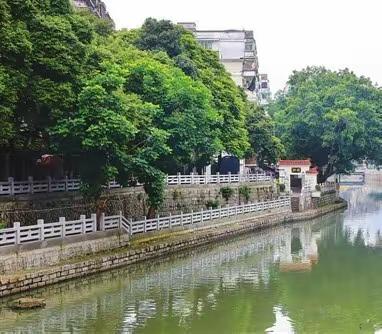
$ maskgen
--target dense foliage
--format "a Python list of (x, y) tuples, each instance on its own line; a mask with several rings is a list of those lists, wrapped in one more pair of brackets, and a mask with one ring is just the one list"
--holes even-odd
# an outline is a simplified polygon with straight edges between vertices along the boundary
[(219, 60), (217, 52), (205, 49), (198, 43), (192, 34), (181, 27), (173, 25), (165, 21), (158, 21), (154, 19), (148, 19), (140, 30), (134, 43), (140, 48), (146, 50), (150, 50), (165, 51), (173, 61), (175, 65), (182, 69), (185, 74), (202, 83), (210, 92), (212, 96), (212, 107), (216, 112), (219, 117), (216, 120), (216, 128), (219, 132), (219, 137), (222, 149), (239, 157), (243, 157), (249, 148), (249, 145), (245, 123), (246, 111), (246, 99), (244, 94), (235, 84)]
[[(89, 13), (74, 11), (69, 0), (40, 1), (36, 0), (0, 0), (0, 147), (3, 152), (27, 152), (52, 153), (80, 157), (78, 166), (85, 194), (98, 199), (105, 183), (115, 179), (122, 184), (142, 182), (148, 194), (151, 207), (155, 209), (161, 204), (164, 184), (164, 173), (173, 173), (184, 169), (201, 168), (209, 163), (223, 151), (242, 157), (250, 150), (248, 131), (252, 134), (251, 143), (257, 154), (262, 150), (256, 138), (264, 139), (256, 117), (249, 118), (250, 127), (246, 125), (247, 115), (251, 115), (245, 95), (234, 83), (219, 61), (217, 54), (200, 46), (192, 34), (168, 21), (147, 20), (141, 29), (114, 31), (112, 23), (95, 17)], [(259, 153), (265, 162), (275, 160), (264, 156), (270, 153)], [(272, 139), (271, 128), (265, 132)]]
[(288, 82), (288, 91), (280, 93), (270, 109), (275, 118), (278, 134), (285, 145), (288, 157), (301, 158), (311, 158), (321, 169), (320, 177), (322, 182), (335, 172), (347, 172), (352, 170), (352, 162), (361, 159), (366, 159), (381, 161), (382, 155), (382, 91), (371, 83), (369, 79), (357, 77), (354, 73), (347, 70), (336, 72), (321, 68), (312, 67), (302, 71), (293, 73)]
[(249, 139), (251, 147), (247, 154), (249, 157), (256, 156), (258, 166), (263, 168), (277, 163), (280, 158), (285, 154), (284, 150), (284, 146), (278, 137), (275, 136), (275, 125), (274, 121), (264, 110), (264, 109), (254, 104), (248, 104), (248, 111), (246, 124), (248, 129)]
[(77, 97), (79, 90), (87, 59), (87, 51), (96, 34), (97, 24), (92, 23), (95, 19), (90, 15), (73, 12), (69, 0), (44, 1), (30, 0), (21, 1), (13, 0), (0, 0), (0, 140), (1, 150), (43, 150), (49, 148), (49, 127), (53, 125), (60, 119), (69, 115), (75, 110)]

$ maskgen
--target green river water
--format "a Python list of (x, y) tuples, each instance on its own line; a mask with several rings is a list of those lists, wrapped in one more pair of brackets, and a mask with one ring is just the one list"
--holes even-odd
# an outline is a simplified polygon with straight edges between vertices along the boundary
[[(17, 313), (6, 308), (6, 301), (0, 302), (0, 333), (217, 333), (382, 333), (382, 217), (382, 189), (364, 187), (347, 189), (342, 196), (349, 200), (349, 209), (344, 213), (337, 213), (312, 221), (282, 226), (198, 249), (165, 259), (158, 260), (55, 286), (33, 292), (33, 296), (41, 296), (47, 299), (46, 309)], [(296, 266), (303, 270), (296, 273)]]

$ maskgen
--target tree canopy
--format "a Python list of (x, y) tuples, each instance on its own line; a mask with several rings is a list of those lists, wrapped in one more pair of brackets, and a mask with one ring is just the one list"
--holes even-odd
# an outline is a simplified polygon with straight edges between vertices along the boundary
[[(253, 148), (265, 161), (274, 161), (274, 153), (264, 136), (274, 142), (272, 125), (261, 114), (252, 113), (243, 91), (237, 87), (219, 60), (216, 52), (204, 49), (190, 32), (168, 21), (147, 20), (140, 29), (115, 31), (111, 22), (99, 19), (87, 11), (74, 11), (69, 0), (40, 1), (36, 0), (0, 0), (0, 141), (2, 151), (51, 153), (81, 157), (79, 169), (84, 193), (95, 198), (99, 197), (106, 183), (114, 179), (123, 184), (138, 182), (143, 183), (152, 207), (157, 208), (162, 201), (164, 173), (173, 173), (184, 169), (201, 168), (207, 165), (223, 151), (241, 158)], [(251, 144), (248, 136), (251, 132)]]
[(276, 130), (274, 121), (262, 107), (248, 102), (248, 113), (246, 123), (249, 136), (249, 140), (251, 147), (247, 153), (247, 156), (251, 157), (255, 155), (258, 166), (263, 168), (277, 163), (280, 158), (285, 154), (284, 146), (279, 138), (274, 135)]
[(382, 129), (382, 91), (373, 85), (369, 79), (362, 77), (358, 77), (347, 69), (337, 72), (320, 67), (310, 67), (299, 72), (294, 72), (289, 79), (287, 92), (280, 93), (269, 110), (274, 116), (276, 124), (276, 133), (285, 145), (288, 157), (297, 158), (311, 158), (315, 164), (321, 168), (320, 178), (322, 182), (335, 173), (352, 171), (352, 161), (366, 158), (381, 161)]
[(181, 69), (187, 75), (200, 82), (210, 91), (212, 98), (212, 106), (216, 111), (219, 117), (216, 129), (220, 132), (219, 137), (222, 144), (222, 149), (228, 153), (234, 154), (240, 158), (244, 156), (249, 147), (248, 137), (245, 124), (246, 114), (246, 100), (245, 93), (238, 87), (234, 83), (229, 74), (219, 60), (218, 55), (215, 51), (205, 49), (197, 42), (192, 33), (187, 31), (180, 26), (174, 25), (167, 21), (158, 21), (154, 19), (147, 19), (138, 33), (134, 43), (140, 48), (144, 50), (159, 51), (165, 51), (173, 61), (175, 65)]
[(49, 128), (60, 119), (68, 116), (75, 110), (77, 98), (91, 43), (97, 35), (95, 19), (90, 13), (81, 13), (73, 11), (69, 0), (40, 1), (34, 0), (19, 1), (15, 0), (0, 0), (0, 37), (1, 41), (0, 50), (0, 105), (1, 111), (0, 122), (0, 145), (3, 150), (40, 150), (49, 148)]

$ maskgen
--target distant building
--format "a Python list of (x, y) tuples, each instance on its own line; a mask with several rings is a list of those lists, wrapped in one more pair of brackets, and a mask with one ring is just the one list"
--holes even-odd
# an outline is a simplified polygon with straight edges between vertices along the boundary
[(317, 180), (318, 170), (316, 167), (311, 167), (311, 160), (280, 160), (278, 164), (280, 182), (285, 185), (285, 189), (287, 192), (296, 193), (310, 192), (315, 190), (317, 184)]
[(268, 75), (266, 74), (260, 74), (259, 77), (259, 93), (258, 91), (259, 98), (259, 102), (263, 105), (268, 104), (271, 98), (271, 93), (269, 83)]
[[(237, 85), (245, 89), (249, 100), (254, 101), (258, 101), (264, 105), (269, 99), (270, 95), (268, 76), (264, 74), (263, 84), (264, 88), (261, 90), (261, 85), (257, 52), (256, 42), (254, 38), (253, 31), (245, 30), (197, 30), (196, 24), (192, 22), (177, 23), (186, 29), (192, 32), (200, 43), (204, 47), (218, 52), (220, 60), (230, 74)], [(264, 95), (264, 99), (262, 98), (261, 91)]]
[(106, 6), (104, 2), (99, 0), (72, 0), (72, 3), (75, 8), (82, 9), (87, 9), (89, 10), (100, 18), (110, 20), (112, 20), (108, 12), (107, 11)]

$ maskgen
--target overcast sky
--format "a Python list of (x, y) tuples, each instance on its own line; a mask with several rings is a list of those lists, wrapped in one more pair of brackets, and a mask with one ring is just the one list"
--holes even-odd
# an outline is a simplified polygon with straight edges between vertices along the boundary
[(189, 21), (197, 23), (198, 29), (240, 29), (253, 30), (258, 49), (260, 72), (269, 74), (272, 92), (283, 88), (291, 72), (296, 69), (301, 69), (309, 65), (323, 65), (332, 69), (349, 68), (357, 73), (371, 78), (373, 82), (382, 83), (382, 0), (215, 0), (104, 0), (110, 13), (118, 28), (130, 28), (139, 27), (147, 16), (162, 19), (168, 19), (174, 22)]

